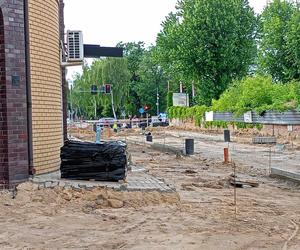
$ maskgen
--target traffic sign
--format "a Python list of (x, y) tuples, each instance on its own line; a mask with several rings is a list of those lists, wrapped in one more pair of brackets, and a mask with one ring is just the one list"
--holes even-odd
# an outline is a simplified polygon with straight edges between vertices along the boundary
[(144, 108), (140, 108), (139, 111), (140, 114), (144, 114), (145, 112)]

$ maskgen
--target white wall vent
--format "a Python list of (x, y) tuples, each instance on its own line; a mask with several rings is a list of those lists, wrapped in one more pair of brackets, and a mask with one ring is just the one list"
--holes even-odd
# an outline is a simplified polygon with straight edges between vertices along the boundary
[(84, 59), (84, 53), (83, 38), (82, 31), (69, 31), (71, 30), (67, 31), (67, 62), (82, 62)]

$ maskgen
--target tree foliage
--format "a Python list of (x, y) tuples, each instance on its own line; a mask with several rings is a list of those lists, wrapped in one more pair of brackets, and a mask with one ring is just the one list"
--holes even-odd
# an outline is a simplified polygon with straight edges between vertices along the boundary
[[(85, 65), (83, 71), (83, 75), (76, 75), (72, 89), (69, 95), (69, 102), (71, 110), (76, 110), (78, 116), (83, 116), (87, 118), (95, 118), (95, 102), (97, 107), (97, 118), (104, 116), (113, 116), (114, 108), (119, 117), (123, 110), (126, 115), (139, 115), (138, 109), (146, 105), (150, 107), (149, 113), (153, 115), (156, 114), (157, 88), (158, 88), (160, 100), (160, 112), (166, 112), (167, 79), (163, 70), (153, 59), (153, 55), (152, 48), (145, 49), (143, 42), (138, 43), (119, 43), (119, 46), (124, 48), (124, 58), (107, 58), (100, 60), (95, 60), (91, 66)], [(113, 88), (113, 94), (114, 106), (112, 106), (111, 95), (106, 95), (100, 94), (93, 96), (90, 91), (92, 85), (97, 85), (98, 89), (102, 84), (112, 84)]]
[(297, 5), (295, 1), (275, 0), (273, 2), (269, 3), (262, 13), (260, 26), (261, 36), (259, 58), (260, 71), (271, 75), (275, 81), (284, 82), (288, 82), (294, 79), (299, 80), (300, 78), (300, 46), (299, 48), (300, 40), (300, 5)]
[(162, 68), (154, 62), (152, 55), (152, 49), (150, 48), (144, 55), (140, 65), (140, 68), (138, 72), (139, 77), (139, 81), (136, 83), (135, 88), (136, 92), (140, 98), (142, 106), (146, 105), (150, 107), (150, 113), (155, 116), (156, 114), (157, 90), (159, 95), (159, 112), (166, 112), (167, 81), (166, 77)]
[(190, 85), (193, 80), (196, 85), (197, 89), (197, 97), (198, 103), (209, 104), (213, 98), (218, 98), (232, 80), (236, 78), (240, 78), (246, 75), (254, 61), (256, 53), (256, 45), (255, 38), (257, 23), (257, 19), (247, 0), (184, 0), (178, 1), (177, 8), (177, 12), (169, 14), (162, 25), (163, 29), (158, 35), (157, 39), (156, 56), (157, 60), (163, 67), (174, 79), (183, 81), (186, 85)]
[(139, 70), (140, 64), (142, 60), (143, 56), (146, 51), (145, 45), (144, 42), (140, 42), (129, 42), (128, 43), (120, 42), (116, 46), (124, 49), (124, 57), (127, 58), (128, 64), (128, 70), (130, 71), (131, 75), (131, 81), (136, 80), (136, 77), (138, 77), (137, 72)]
[(124, 57), (127, 58), (128, 64), (128, 68), (131, 76), (129, 86), (129, 90), (128, 94), (129, 96), (126, 103), (125, 104), (125, 108), (128, 114), (130, 115), (134, 115), (138, 114), (138, 109), (142, 106), (141, 102), (140, 97), (136, 91), (136, 84), (139, 80), (140, 79), (138, 73), (140, 66), (141, 62), (146, 51), (145, 45), (142, 41), (137, 43), (133, 42), (125, 43), (121, 42), (116, 46), (123, 48), (124, 52)]
[[(130, 73), (129, 73), (126, 59), (107, 58), (102, 60), (95, 60), (91, 66), (86, 65), (84, 66), (82, 75), (76, 74), (72, 88), (69, 94), (69, 103), (73, 110), (76, 110), (77, 115), (86, 117), (87, 118), (99, 118), (101, 115), (106, 116), (112, 116), (113, 114), (112, 110), (111, 95), (98, 94), (93, 96), (90, 91), (92, 85), (96, 85), (99, 89), (104, 83), (112, 84), (114, 103), (114, 107), (118, 114), (122, 110), (128, 96), (128, 86), (130, 79)], [(95, 117), (95, 102), (96, 104), (98, 117)]]
[(189, 107), (181, 107), (175, 106), (168, 108), (168, 114), (170, 119), (174, 118), (184, 120), (188, 119), (192, 120), (197, 124), (195, 125), (199, 125), (201, 124), (204, 117), (206, 111), (209, 111), (209, 108), (207, 106), (203, 105), (199, 106)]
[[(147, 48), (143, 42), (133, 42), (125, 43), (121, 42), (116, 46), (124, 48), (124, 59), (107, 58), (94, 61), (92, 65), (84, 65), (83, 74), (75, 76), (73, 88), (69, 95), (69, 105), (80, 115), (90, 118), (94, 117), (96, 103), (98, 116), (112, 116), (113, 108), (119, 114), (125, 110), (127, 115), (139, 115), (138, 109), (146, 105), (151, 107), (149, 114), (156, 115), (157, 89), (159, 93), (160, 112), (164, 112), (169, 106), (169, 115), (178, 118), (184, 117), (200, 121), (205, 109), (213, 103), (212, 108), (219, 111), (230, 111), (240, 114), (249, 110), (255, 110), (259, 112), (266, 110), (283, 110), (299, 108), (300, 85), (300, 6), (296, 0), (274, 0), (270, 2), (259, 17), (255, 15), (247, 0), (178, 0), (175, 13), (170, 13), (162, 24), (162, 29), (157, 36), (156, 46)], [(196, 96), (191, 103), (199, 105), (191, 108), (172, 107), (172, 92), (178, 92), (181, 81), (188, 94), (192, 93), (192, 84), (195, 84)], [(92, 96), (90, 92), (91, 84), (99, 86), (105, 83), (113, 84), (114, 106), (109, 95), (102, 95)], [(249, 78), (256, 70), (260, 75)]]
[(300, 82), (291, 82), (285, 85), (283, 84), (274, 84), (271, 77), (259, 76), (254, 77), (248, 77), (240, 81), (235, 81), (221, 96), (219, 100), (214, 100), (211, 108), (215, 111), (228, 111), (233, 112), (238, 115), (240, 115), (246, 112), (255, 110), (259, 113), (269, 110), (278, 111), (292, 110), (293, 109), (300, 108)]
[(133, 115), (138, 115), (138, 109), (146, 105), (150, 107), (149, 113), (153, 115), (156, 114), (156, 107), (157, 89), (158, 87), (160, 98), (160, 111), (166, 111), (166, 102), (167, 80), (164, 72), (154, 59), (153, 54), (153, 47), (145, 48), (144, 42), (140, 42), (136, 43), (119, 43), (118, 46), (124, 48), (124, 55), (128, 61), (128, 68), (131, 74), (131, 79), (129, 89), (128, 101), (126, 105), (126, 109), (128, 114)]

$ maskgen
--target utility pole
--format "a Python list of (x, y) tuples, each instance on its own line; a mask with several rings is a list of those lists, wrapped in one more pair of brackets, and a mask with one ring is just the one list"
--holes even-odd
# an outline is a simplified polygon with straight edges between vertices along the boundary
[(159, 114), (159, 86), (157, 82), (157, 104), (156, 102), (157, 108), (157, 117)]
[[(157, 113), (156, 111), (158, 117), (159, 115), (159, 82), (158, 78), (156, 78), (156, 84), (157, 90), (156, 97), (156, 101)], [(158, 72), (159, 74), (159, 67), (157, 70), (157, 74)], [(158, 74), (157, 75), (156, 77), (158, 77)]]

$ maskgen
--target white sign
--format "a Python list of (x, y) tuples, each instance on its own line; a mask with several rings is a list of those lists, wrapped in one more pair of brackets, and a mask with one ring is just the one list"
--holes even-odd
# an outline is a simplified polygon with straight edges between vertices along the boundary
[(189, 95), (186, 93), (173, 93), (173, 106), (178, 106), (189, 107)]
[(210, 122), (214, 120), (213, 117), (214, 119), (214, 112), (212, 111), (208, 112), (205, 112), (205, 120), (206, 122)]
[(253, 122), (252, 117), (252, 112), (250, 111), (245, 113), (244, 114), (244, 122), (247, 123), (252, 123)]

